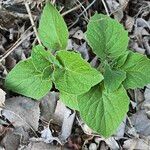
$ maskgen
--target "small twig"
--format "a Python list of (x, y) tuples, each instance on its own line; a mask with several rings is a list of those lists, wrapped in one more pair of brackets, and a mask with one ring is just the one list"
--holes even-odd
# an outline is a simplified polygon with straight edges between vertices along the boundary
[(21, 37), (17, 40), (13, 46), (9, 49), (1, 56), (0, 57), (0, 62), (2, 62), (7, 56), (8, 58), (8, 55), (14, 51), (21, 43), (33, 34), (33, 32), (32, 32), (26, 36), (22, 39), (21, 38)]
[(31, 24), (33, 27), (33, 29), (39, 44), (42, 45), (42, 44), (38, 35), (38, 33), (33, 19), (30, 9), (29, 5), (25, 0), (25, 6), (28, 13)]
[(110, 16), (106, 3), (104, 0), (102, 0), (102, 2), (103, 4), (107, 15)]
[[(82, 4), (79, 0), (76, 0), (79, 4), (81, 7), (82, 8), (83, 8), (82, 16), (83, 14), (85, 18), (86, 17), (88, 16), (87, 9), (83, 6), (83, 2)], [(85, 12), (85, 16), (84, 14)]]
[(119, 11), (120, 10), (121, 10), (126, 6), (126, 2), (124, 5), (122, 5), (117, 9), (110, 13), (110, 16)]
[(74, 7), (75, 8), (70, 9), (67, 11), (61, 14), (63, 16), (64, 16), (80, 8), (81, 6), (82, 5), (78, 5)]
[[(69, 25), (69, 29), (75, 25), (78, 21), (79, 19), (84, 13), (86, 11), (97, 1), (95, 0), (93, 0), (85, 9), (78, 17), (75, 21), (70, 27)], [(88, 21), (88, 18), (87, 19)]]
[[(5, 57), (6, 54), (11, 51), (12, 53), (11, 49), (12, 51), (12, 48), (16, 46), (18, 43), (27, 33), (32, 27), (31, 25), (26, 31), (25, 29), (25, 31), (21, 36), (13, 45), (13, 46), (8, 49), (4, 54), (0, 55), (0, 62), (8, 56)], [(3, 59), (3, 57), (4, 57), (4, 58)]]

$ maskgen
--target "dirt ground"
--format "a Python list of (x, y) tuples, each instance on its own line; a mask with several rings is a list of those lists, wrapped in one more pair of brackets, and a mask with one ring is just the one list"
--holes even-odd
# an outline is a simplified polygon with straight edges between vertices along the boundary
[[(130, 109), (127, 116), (118, 129), (117, 133), (108, 139), (105, 139), (93, 132), (80, 118), (79, 114), (65, 107), (59, 100), (59, 95), (58, 91), (50, 91), (42, 100), (37, 102), (7, 90), (4, 86), (5, 77), (6, 77), (8, 73), (19, 61), (24, 60), (30, 56), (32, 46), (37, 43), (37, 41), (24, 0), (0, 0), (0, 107), (1, 112), (0, 117), (0, 150), (58, 150), (62, 149), (67, 150), (71, 149), (72, 150), (106, 150), (113, 149), (111, 150), (129, 149), (146, 150), (150, 149), (150, 85), (145, 86), (143, 89), (129, 90), (128, 92), (131, 100)], [(94, 62), (94, 57), (88, 45), (84, 40), (84, 36), (89, 18), (96, 12), (109, 15), (119, 21), (129, 33), (130, 40), (129, 44), (129, 48), (135, 51), (150, 57), (150, 0), (50, 0), (58, 9), (64, 18), (69, 30), (69, 34), (68, 49), (72, 49), (80, 52), (85, 59), (89, 62)], [(28, 0), (28, 5), (33, 18), (35, 27), (37, 28), (42, 10), (45, 4), (45, 0)]]

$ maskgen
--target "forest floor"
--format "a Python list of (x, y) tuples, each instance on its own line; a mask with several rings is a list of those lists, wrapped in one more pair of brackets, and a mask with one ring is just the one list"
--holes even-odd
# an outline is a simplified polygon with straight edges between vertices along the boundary
[[(37, 41), (30, 19), (29, 14), (23, 0), (0, 0), (0, 112), (0, 150), (61, 150), (59, 149), (72, 150), (106, 150), (113, 149), (111, 150), (130, 149), (145, 150), (150, 149), (150, 84), (141, 89), (132, 90), (128, 91), (131, 101), (128, 115), (121, 124), (116, 134), (106, 139), (94, 133), (80, 118), (79, 114), (65, 107), (59, 100), (59, 93), (56, 91), (50, 91), (42, 100), (37, 102), (7, 90), (4, 86), (5, 79), (10, 70), (20, 61), (24, 60), (30, 56), (32, 46), (37, 43)], [(64, 18), (69, 30), (69, 35), (68, 48), (79, 51), (88, 62), (92, 61), (88, 44), (84, 41), (84, 36), (89, 18), (97, 11), (97, 12), (109, 15), (119, 21), (129, 33), (130, 40), (129, 44), (129, 48), (136, 52), (150, 56), (150, 0), (51, 0), (51, 2), (57, 6)], [(45, 4), (45, 0), (28, 0), (28, 5), (34, 21), (35, 27), (38, 27), (40, 16), (43, 8)]]

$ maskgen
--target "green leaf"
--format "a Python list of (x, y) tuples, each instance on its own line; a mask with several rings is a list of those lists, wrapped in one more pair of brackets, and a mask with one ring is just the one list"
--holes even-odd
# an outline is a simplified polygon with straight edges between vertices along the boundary
[(31, 54), (32, 60), (34, 64), (36, 69), (40, 71), (43, 71), (43, 69), (53, 64), (55, 64), (57, 66), (61, 67), (61, 66), (57, 59), (52, 55), (50, 51), (46, 51), (44, 47), (40, 45), (36, 45), (38, 46), (35, 46), (32, 50)]
[(104, 137), (108, 137), (114, 133), (116, 133), (115, 132), (119, 125), (123, 120), (128, 110), (129, 103), (129, 99), (127, 94), (125, 90), (122, 86), (117, 90), (113, 92), (110, 92), (106, 91), (102, 85), (98, 84), (99, 85), (94, 86), (91, 90), (86, 93), (79, 96), (78, 95), (78, 100), (79, 110), (82, 118), (88, 126), (98, 133), (104, 136)]
[(52, 87), (52, 83), (49, 76), (50, 76), (50, 68), (48, 67), (44, 69), (43, 68), (43, 72), (38, 71), (35, 67), (33, 63), (31, 57), (30, 59), (23, 61), (19, 62), (12, 70), (7, 76), (5, 82), (5, 86), (9, 89), (15, 92), (38, 100), (48, 93), (48, 92), (51, 88)]
[(105, 88), (109, 91), (113, 91), (117, 90), (125, 79), (126, 78), (126, 74), (125, 72), (121, 70), (111, 69), (112, 68), (108, 65), (106, 65), (105, 68), (104, 78), (104, 82)]
[(120, 56), (116, 59), (114, 61), (116, 64), (115, 63), (114, 68), (119, 68), (124, 64), (127, 59), (129, 52), (130, 51), (126, 51), (123, 55)]
[(90, 20), (90, 21), (87, 28), (86, 37), (89, 44), (92, 48), (94, 50), (92, 51), (96, 53), (97, 57), (98, 55), (102, 60), (116, 58), (125, 53), (126, 50), (128, 45), (128, 35), (127, 31), (125, 31), (123, 27), (120, 23), (113, 19), (105, 15), (99, 14), (96, 13)]
[(141, 54), (137, 53), (130, 52), (125, 63), (124, 64), (121, 68), (122, 70), (126, 72), (126, 79), (123, 83), (124, 87), (127, 89), (131, 89), (140, 88), (145, 87), (143, 86), (150, 83), (150, 75), (149, 77), (150, 71), (150, 60), (145, 56)]
[(103, 77), (100, 72), (99, 72), (95, 69), (91, 67), (89, 63), (82, 59), (81, 55), (78, 53), (66, 51), (58, 51), (56, 57), (59, 61), (63, 67), (62, 69), (58, 68), (54, 71), (54, 76), (55, 80), (54, 82), (57, 89), (61, 92), (65, 92), (70, 94), (74, 94), (76, 95), (81, 94), (86, 92), (93, 86), (97, 84), (103, 80)]
[(60, 99), (65, 105), (74, 110), (79, 110), (77, 98), (77, 95), (69, 94), (65, 92), (61, 92), (60, 95)]
[(44, 8), (40, 21), (39, 26), (39, 36), (44, 45), (45, 46), (51, 50), (55, 50), (66, 49), (68, 39), (68, 35), (69, 36), (67, 27), (62, 17), (55, 7), (50, 3), (47, 3), (45, 7)]

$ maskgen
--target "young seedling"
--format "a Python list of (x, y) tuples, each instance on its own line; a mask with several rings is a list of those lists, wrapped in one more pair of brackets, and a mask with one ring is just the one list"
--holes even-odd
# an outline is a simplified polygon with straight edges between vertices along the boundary
[(37, 100), (39, 100), (49, 92), (54, 84), (56, 89), (58, 89), (60, 93), (60, 99), (69, 107), (80, 112), (82, 118), (88, 126), (101, 135), (105, 137), (108, 137), (114, 133), (124, 118), (128, 110), (129, 102), (129, 98), (126, 92), (126, 89), (140, 88), (149, 83), (150, 83), (150, 76), (146, 75), (150, 73), (150, 61), (147, 57), (140, 54), (131, 52), (132, 51), (127, 50), (128, 42), (128, 33), (124, 30), (122, 25), (115, 20), (101, 14), (96, 14), (91, 18), (87, 28), (86, 37), (87, 41), (101, 62), (99, 67), (96, 69), (91, 67), (89, 63), (82, 59), (81, 55), (79, 53), (68, 50), (66, 50), (68, 38), (68, 32), (67, 27), (62, 17), (52, 4), (47, 3), (44, 9), (40, 20), (38, 32), (43, 45), (34, 46), (31, 53), (31, 57), (24, 61), (20, 61), (10, 72), (6, 78), (5, 84), (7, 88), (15, 92)]

